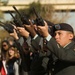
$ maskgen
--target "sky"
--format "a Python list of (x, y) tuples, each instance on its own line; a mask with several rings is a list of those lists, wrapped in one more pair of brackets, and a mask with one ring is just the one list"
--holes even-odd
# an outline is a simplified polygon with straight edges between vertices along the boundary
[(73, 13), (70, 13), (70, 17), (66, 22), (70, 24), (71, 24), (71, 25), (74, 29), (75, 31), (75, 12), (71, 12)]
[[(66, 21), (64, 22), (70, 24), (73, 28), (75, 32), (75, 12), (69, 12), (68, 15), (68, 17)], [(62, 16), (62, 12), (60, 15), (58, 12), (59, 16), (60, 18)], [(65, 17), (67, 17), (66, 15)]]

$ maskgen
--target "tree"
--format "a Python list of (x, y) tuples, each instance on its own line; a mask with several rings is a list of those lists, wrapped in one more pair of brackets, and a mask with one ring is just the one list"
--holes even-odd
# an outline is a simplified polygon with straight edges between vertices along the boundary
[(0, 21), (4, 21), (4, 15), (2, 11), (0, 9)]
[[(8, 35), (6, 31), (0, 26), (0, 39), (3, 39)], [(0, 9), (0, 21), (4, 22), (4, 14)], [(0, 24), (1, 24), (1, 23), (0, 22)]]
[[(53, 5), (50, 5), (50, 4), (45, 4), (43, 5), (40, 3), (40, 0), (38, 0), (37, 2), (33, 2), (29, 4), (29, 8), (27, 8), (27, 9), (25, 8), (25, 9), (21, 9), (19, 10), (22, 14), (25, 14), (27, 17), (31, 19), (35, 19), (36, 17), (32, 9), (34, 6), (38, 14), (39, 13), (40, 16), (44, 19), (49, 20), (50, 22), (53, 22), (53, 23), (65, 22), (70, 16), (69, 16), (69, 11), (67, 11), (67, 8), (64, 14), (64, 12), (62, 12), (62, 10), (59, 11), (59, 12), (56, 11), (53, 6)], [(19, 16), (17, 15), (17, 17)], [(61, 15), (59, 16), (59, 15)], [(58, 14), (59, 13), (59, 14)], [(61, 16), (61, 17), (60, 17)], [(18, 19), (18, 18), (17, 19)]]

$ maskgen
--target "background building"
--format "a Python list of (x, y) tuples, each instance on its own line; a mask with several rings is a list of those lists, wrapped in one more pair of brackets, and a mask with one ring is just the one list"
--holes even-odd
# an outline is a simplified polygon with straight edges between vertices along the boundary
[[(65, 11), (66, 10), (70, 10), (69, 16), (70, 16), (67, 20), (66, 22), (70, 24), (75, 28), (75, 0), (39, 0), (40, 1), (42, 5), (49, 5), (49, 4), (54, 6), (55, 10), (59, 11), (60, 10)], [(31, 2), (35, 1), (36, 3), (38, 0), (0, 0), (1, 1), (0, 6), (0, 10), (1, 10), (5, 13), (4, 16), (5, 21), (6, 20), (10, 20), (11, 18), (11, 17), (9, 13), (6, 12), (9, 10), (13, 11), (15, 10), (11, 7), (14, 5), (18, 8), (16, 9), (24, 8), (28, 8), (28, 6)], [(62, 13), (64, 14), (66, 12), (63, 13), (62, 11), (61, 13), (59, 12), (56, 13), (59, 15), (60, 18)]]

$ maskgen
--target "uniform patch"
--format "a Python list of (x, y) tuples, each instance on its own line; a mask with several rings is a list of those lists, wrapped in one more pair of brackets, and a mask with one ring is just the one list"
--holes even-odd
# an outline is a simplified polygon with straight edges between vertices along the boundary
[(75, 47), (74, 50), (75, 52)]

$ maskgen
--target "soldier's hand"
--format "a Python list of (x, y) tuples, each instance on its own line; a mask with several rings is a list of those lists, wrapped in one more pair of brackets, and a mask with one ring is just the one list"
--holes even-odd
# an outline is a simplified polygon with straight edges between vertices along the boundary
[(18, 35), (15, 29), (12, 30), (15, 32), (8, 34), (11, 36), (15, 38), (16, 40), (19, 39)]
[(25, 28), (21, 27), (17, 27), (18, 32), (19, 30), (20, 35), (25, 36), (23, 37), (28, 38), (29, 37), (29, 33)]
[(32, 23), (31, 21), (31, 25), (25, 25), (27, 24), (24, 25), (27, 31), (29, 31), (32, 37), (34, 37), (36, 34), (35, 27), (36, 26), (32, 24)]
[(46, 22), (44, 20), (45, 26), (40, 26), (38, 25), (37, 27), (38, 31), (43, 37), (47, 37), (49, 34), (48, 30), (48, 26)]

